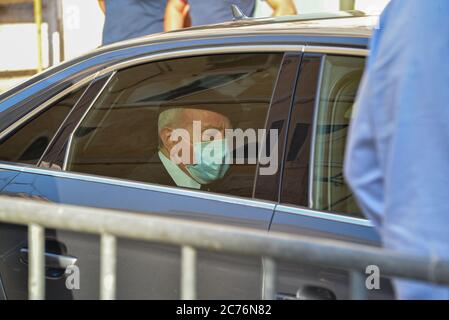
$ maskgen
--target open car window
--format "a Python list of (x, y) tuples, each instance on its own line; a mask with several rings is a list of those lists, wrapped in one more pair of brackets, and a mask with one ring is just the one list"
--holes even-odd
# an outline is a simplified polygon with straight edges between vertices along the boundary
[(332, 56), (324, 56), (324, 65), (318, 105), (313, 161), (313, 175), (311, 183), (312, 201), (311, 205), (313, 209), (333, 212), (353, 216), (361, 216), (361, 212), (350, 189), (346, 183), (343, 175), (345, 148), (354, 104), (360, 81), (364, 71), (365, 59), (360, 57)]
[[(191, 133), (194, 121), (202, 122), (201, 135), (206, 135), (207, 129), (228, 129), (250, 132), (264, 129), (272, 95), (282, 59), (283, 53), (264, 54), (246, 53), (191, 57), (168, 60), (135, 66), (118, 72), (102, 93), (74, 133), (65, 166), (66, 170), (149, 183), (189, 188), (246, 197), (252, 196), (257, 163), (248, 150), (257, 150), (247, 138), (243, 144), (236, 143), (229, 151), (233, 159), (237, 154), (243, 155), (243, 162), (238, 164), (234, 160), (225, 168), (210, 165), (186, 166), (173, 163), (169, 150), (172, 142), (166, 138), (166, 133), (181, 128)], [(191, 153), (195, 155), (199, 147), (197, 143), (192, 145)]]

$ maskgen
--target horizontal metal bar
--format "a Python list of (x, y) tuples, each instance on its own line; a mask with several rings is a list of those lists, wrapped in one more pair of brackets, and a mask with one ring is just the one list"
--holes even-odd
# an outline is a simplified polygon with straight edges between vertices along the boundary
[[(16, 70), (0, 71), (0, 78), (11, 78), (28, 77), (36, 74), (39, 71), (36, 69), (25, 69), (23, 70)], [(0, 22), (1, 24), (1, 20)]]
[(304, 48), (304, 52), (309, 53), (317, 53), (328, 54), (343, 55), (356, 56), (365, 57), (369, 55), (369, 50), (365, 49), (349, 47), (317, 46), (307, 46)]
[(234, 227), (187, 221), (142, 214), (120, 212), (113, 210), (58, 205), (28, 200), (0, 197), (0, 221), (17, 224), (37, 224), (50, 228), (98, 234), (105, 233), (119, 237), (193, 247), (213, 251), (222, 251), (246, 255), (265, 256), (275, 259), (354, 270), (364, 273), (367, 265), (376, 265), (381, 271), (383, 276), (395, 276), (449, 285), (449, 261), (438, 260), (412, 256), (388, 250), (334, 240), (326, 240), (307, 237), (264, 232)]

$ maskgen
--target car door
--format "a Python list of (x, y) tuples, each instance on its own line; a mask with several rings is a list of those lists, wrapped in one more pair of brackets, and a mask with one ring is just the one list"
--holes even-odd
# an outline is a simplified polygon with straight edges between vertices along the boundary
[[(3, 284), (2, 280), (3, 268), (1, 267), (3, 264), (2, 262), (9, 249), (11, 248), (10, 242), (8, 242), (12, 239), (2, 232), (0, 235), (0, 300), (6, 300), (6, 295)], [(0, 169), (0, 192), (20, 173), (16, 171), (4, 169)], [(14, 242), (14, 240), (11, 241)], [(0, 227), (1, 229), (1, 224)]]
[[(200, 190), (177, 186), (173, 181), (161, 180), (160, 174), (164, 169), (159, 160), (161, 144), (158, 128), (163, 108), (192, 108), (219, 113), (222, 107), (234, 128), (246, 132), (273, 127), (269, 121), (273, 96), (281, 85), (278, 78), (293, 61), (298, 69), (300, 53), (296, 53), (293, 60), (282, 52), (264, 53), (240, 52), (231, 54), (212, 55), (202, 54), (197, 56), (146, 63), (128, 67), (104, 76), (105, 81), (93, 103), (79, 103), (86, 111), (79, 108), (70, 114), (42, 158), (39, 168), (20, 168), (21, 172), (4, 190), (4, 194), (22, 195), (43, 201), (133, 211), (185, 220), (209, 222), (250, 228), (267, 231), (274, 212), (275, 202), (254, 197), (254, 184), (258, 164), (249, 161), (250, 142), (241, 145), (245, 162), (231, 165), (225, 176), (219, 180), (204, 186)], [(118, 239), (118, 298), (179, 299), (180, 267), (180, 247)], [(198, 265), (198, 297), (205, 299), (248, 299), (261, 297), (261, 259), (199, 251)], [(99, 291), (99, 236), (55, 230), (47, 230), (47, 250), (61, 257), (75, 259), (80, 271), (80, 289), (70, 290), (65, 288), (64, 269), (47, 266), (47, 298), (97, 299)], [(18, 261), (26, 244), (22, 242), (10, 256), (11, 263)], [(21, 263), (14, 272), (26, 275), (26, 265)], [(14, 273), (10, 271), (4, 285), (8, 293), (8, 283), (14, 279)], [(26, 291), (26, 283), (21, 281), (18, 295), (22, 297)], [(238, 154), (238, 148), (234, 147), (233, 154)]]
[[(380, 239), (370, 223), (363, 217), (343, 177), (343, 160), (347, 134), (356, 93), (364, 68), (364, 57), (359, 55), (347, 56), (335, 54), (330, 47), (327, 54), (308, 53), (304, 56), (298, 81), (290, 123), (286, 153), (282, 175), (281, 196), (269, 231), (284, 232), (327, 239), (331, 239), (376, 246), (380, 246)], [(347, 271), (319, 266), (311, 266), (283, 262), (279, 264), (278, 299), (349, 299), (349, 280)], [(388, 280), (382, 279), (381, 289), (368, 292), (370, 298), (392, 298), (392, 289)]]
[[(0, 137), (0, 194), (5, 195), (7, 185), (13, 181), (24, 167), (32, 168), (36, 166), (39, 160), (60, 126), (75, 107), (90, 85), (90, 81), (85, 81), (55, 95), (42, 105), (31, 97), (25, 108), (30, 111), (26, 116), (17, 118), (7, 129), (1, 132)], [(23, 272), (22, 257), (19, 248), (26, 246), (27, 236), (27, 229), (22, 226), (0, 223), (0, 275), (3, 289), (8, 298), (27, 298), (27, 291), (21, 288), (26, 285), (27, 277), (26, 268)], [(1, 114), (0, 119), (2, 125), (12, 119), (11, 114), (22, 114), (23, 110), (13, 107), (14, 111), (8, 109)], [(26, 193), (18, 193), (14, 196), (27, 197)], [(21, 163), (21, 167), (16, 166)]]

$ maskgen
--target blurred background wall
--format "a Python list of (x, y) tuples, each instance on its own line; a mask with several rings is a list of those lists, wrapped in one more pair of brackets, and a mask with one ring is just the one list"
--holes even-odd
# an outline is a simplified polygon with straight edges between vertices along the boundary
[[(65, 60), (73, 58), (100, 46), (104, 17), (96, 0), (0, 0), (0, 92), (23, 80), (41, 70)], [(335, 11), (345, 6), (354, 6), (354, 9), (376, 14), (380, 12), (390, 0), (296, 0), (297, 9), (299, 13), (308, 13), (322, 11)], [(255, 17), (271, 16), (271, 9), (264, 1), (257, 0)], [(41, 2), (42, 21), (36, 21), (36, 8)], [(39, 30), (36, 25), (42, 25)]]

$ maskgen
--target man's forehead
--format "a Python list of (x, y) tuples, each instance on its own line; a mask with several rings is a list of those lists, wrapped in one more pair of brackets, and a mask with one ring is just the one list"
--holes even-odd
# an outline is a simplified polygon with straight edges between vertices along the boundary
[(187, 108), (183, 110), (185, 111), (184, 115), (187, 116), (193, 120), (202, 119), (202, 120), (221, 121), (226, 121), (228, 118), (224, 115), (218, 112), (219, 111), (214, 111), (202, 109)]

